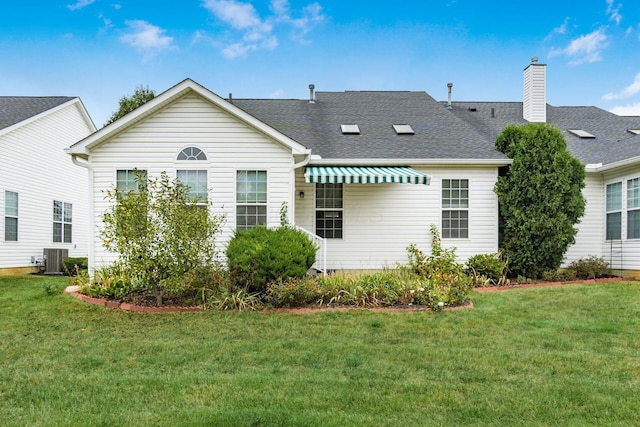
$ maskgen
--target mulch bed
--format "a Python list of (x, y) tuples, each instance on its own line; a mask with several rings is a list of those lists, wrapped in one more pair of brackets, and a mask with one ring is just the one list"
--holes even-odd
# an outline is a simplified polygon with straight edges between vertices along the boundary
[[(202, 307), (196, 306), (189, 307), (175, 306), (170, 305), (161, 307), (147, 305), (140, 305), (105, 299), (92, 297), (79, 293), (76, 287), (68, 287), (64, 292), (87, 303), (128, 311), (152, 313), (165, 312), (186, 312), (201, 311)], [(266, 311), (299, 314), (306, 314), (327, 311), (338, 311), (357, 310), (401, 312), (414, 311), (430, 311), (431, 309), (425, 306), (409, 305), (405, 306), (379, 307), (357, 307), (349, 306), (288, 308), (266, 309), (261, 311)], [(582, 284), (623, 281), (633, 281), (636, 279), (630, 278), (603, 278), (601, 279), (594, 279), (556, 282), (543, 282), (520, 284), (505, 286), (479, 287), (473, 289), (480, 292), (489, 292), (540, 287), (545, 287), (560, 286), (570, 284)], [(473, 308), (473, 303), (468, 300), (465, 304), (452, 307), (444, 307), (445, 311)]]

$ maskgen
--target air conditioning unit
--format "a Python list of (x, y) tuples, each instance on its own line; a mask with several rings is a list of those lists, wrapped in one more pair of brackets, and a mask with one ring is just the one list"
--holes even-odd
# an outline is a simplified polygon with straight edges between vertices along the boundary
[(49, 248), (45, 248), (43, 251), (45, 260), (45, 265), (46, 267), (44, 273), (47, 274), (62, 274), (62, 262), (69, 257), (68, 254), (68, 249)]

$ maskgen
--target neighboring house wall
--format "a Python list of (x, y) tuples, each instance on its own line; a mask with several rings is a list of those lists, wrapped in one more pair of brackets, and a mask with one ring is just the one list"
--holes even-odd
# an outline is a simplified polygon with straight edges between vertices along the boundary
[[(209, 197), (213, 204), (213, 213), (226, 215), (226, 221), (222, 235), (218, 239), (218, 247), (222, 249), (231, 236), (236, 224), (236, 175), (239, 170), (267, 171), (267, 220), (269, 226), (277, 226), (280, 222), (280, 209), (283, 202), (291, 204), (293, 158), (290, 151), (197, 95), (191, 94), (176, 101), (160, 111), (93, 150), (91, 156), (94, 186), (93, 201), (96, 227), (94, 231), (94, 253), (92, 267), (101, 267), (115, 260), (117, 255), (104, 250), (100, 234), (103, 225), (101, 216), (109, 207), (109, 202), (104, 198), (106, 190), (116, 185), (116, 170), (137, 168), (147, 170), (149, 178), (158, 177), (163, 171), (175, 178), (177, 169), (192, 169), (207, 170)], [(176, 161), (176, 155), (187, 146), (196, 146), (207, 154), (207, 161)]]
[(611, 268), (614, 274), (619, 274), (640, 277), (640, 238), (629, 238), (628, 231), (628, 221), (629, 215), (632, 210), (628, 204), (629, 192), (628, 194), (629, 181), (640, 177), (640, 168), (639, 166), (617, 169), (604, 174), (603, 201), (602, 213), (603, 219), (603, 227), (606, 231), (606, 186), (610, 184), (622, 183), (621, 204), (620, 239), (612, 239), (608, 240), (602, 239), (602, 254), (606, 261), (610, 263)]
[[(431, 242), (430, 227), (434, 223), (441, 231), (442, 211), (442, 179), (469, 179), (469, 237), (460, 239), (442, 239), (443, 247), (456, 247), (459, 261), (464, 262), (474, 254), (497, 252), (498, 246), (497, 197), (493, 191), (497, 176), (497, 167), (413, 167), (415, 170), (426, 173), (432, 178), (429, 186), (410, 184), (372, 184), (368, 185), (354, 184), (344, 186), (344, 233), (342, 239), (327, 239), (327, 269), (379, 269), (383, 267), (394, 267), (399, 263), (404, 264), (408, 261), (406, 247), (413, 243), (429, 254)], [(296, 206), (295, 219), (297, 225), (315, 233), (315, 208), (314, 185), (304, 183), (302, 171), (298, 171), (296, 178)], [(299, 199), (300, 191), (305, 193), (304, 199)]]
[(604, 194), (603, 179), (601, 173), (587, 173), (585, 179), (585, 187), (582, 192), (586, 201), (585, 214), (577, 225), (578, 233), (574, 244), (569, 247), (562, 265), (566, 268), (571, 262), (591, 256), (602, 256), (602, 246), (605, 239), (604, 234)]
[[(25, 268), (32, 269), (31, 256), (42, 256), (44, 248), (67, 248), (71, 257), (86, 257), (88, 253), (88, 238), (87, 233), (89, 226), (87, 170), (74, 165), (64, 151), (69, 145), (85, 137), (95, 130), (86, 120), (81, 111), (81, 104), (76, 100), (21, 126), (0, 135), (0, 210), (3, 219), (0, 223), (0, 272), (18, 272)], [(54, 200), (72, 204), (72, 243), (53, 243), (53, 208)], [(18, 192), (18, 241), (5, 241), (5, 191)]]

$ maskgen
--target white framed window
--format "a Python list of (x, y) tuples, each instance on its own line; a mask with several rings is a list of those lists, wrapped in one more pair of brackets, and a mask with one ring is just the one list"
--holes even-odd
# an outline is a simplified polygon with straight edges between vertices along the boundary
[(622, 235), (622, 182), (618, 182), (606, 185), (606, 230), (605, 232), (607, 241), (614, 240), (620, 240)]
[(206, 205), (208, 198), (208, 176), (206, 168), (203, 169), (200, 165), (206, 164), (207, 156), (203, 150), (194, 146), (189, 146), (182, 149), (177, 156), (176, 160), (185, 166), (176, 170), (176, 178), (182, 183), (188, 186), (189, 190), (188, 197), (198, 205)]
[(640, 239), (640, 178), (636, 178), (627, 180), (627, 239)]
[(4, 203), (5, 201), (4, 212), (5, 221), (4, 224), (4, 241), (18, 241), (19, 196), (17, 192), (5, 191)]
[(339, 239), (343, 238), (343, 184), (316, 184), (316, 207), (315, 232), (319, 237), (334, 239)]
[(199, 170), (184, 169), (180, 170), (177, 170), (177, 179), (182, 183), (188, 186), (189, 190), (188, 194), (189, 198), (197, 204), (206, 204), (208, 199), (207, 172), (206, 170)]
[(140, 189), (140, 185), (146, 184), (147, 178), (147, 170), (129, 169), (123, 170), (116, 170), (116, 187), (120, 193), (125, 193), (131, 191), (137, 191)]
[(72, 243), (72, 205), (73, 204), (54, 200), (53, 203), (53, 242), (62, 243)]
[(236, 174), (236, 227), (242, 230), (251, 228), (258, 225), (267, 225), (267, 172), (263, 170), (239, 170)]
[(442, 179), (442, 221), (441, 232), (442, 238), (447, 238), (456, 239), (469, 237), (469, 179)]

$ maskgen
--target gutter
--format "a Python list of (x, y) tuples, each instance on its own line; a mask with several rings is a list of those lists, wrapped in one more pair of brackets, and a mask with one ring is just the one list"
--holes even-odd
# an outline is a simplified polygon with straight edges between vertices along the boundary
[(324, 159), (315, 157), (310, 163), (315, 166), (321, 166), (325, 165), (329, 166), (405, 166), (409, 165), (418, 166), (486, 166), (504, 166), (512, 164), (513, 160), (508, 158), (502, 159), (457, 159), (453, 158), (449, 159), (400, 159), (396, 158), (392, 159)]
[(586, 164), (585, 168), (587, 172), (604, 172), (616, 169), (623, 167), (632, 166), (636, 165), (640, 163), (640, 156), (634, 157), (611, 163), (603, 166), (602, 163), (594, 164)]

